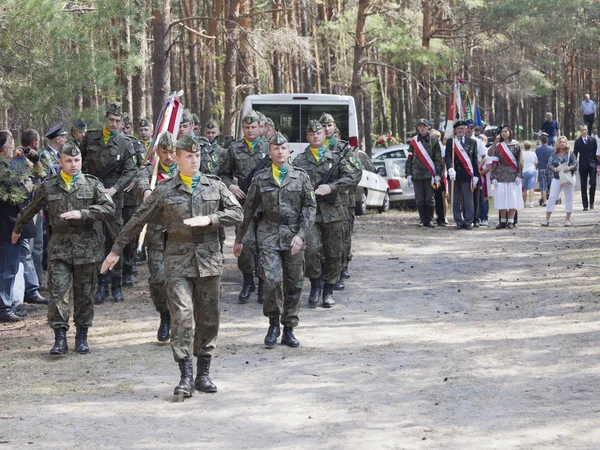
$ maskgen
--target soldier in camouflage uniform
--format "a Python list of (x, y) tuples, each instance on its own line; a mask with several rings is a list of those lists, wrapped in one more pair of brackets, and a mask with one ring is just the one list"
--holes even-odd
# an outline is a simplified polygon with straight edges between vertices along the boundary
[[(157, 339), (159, 343), (167, 343), (170, 338), (170, 315), (167, 304), (164, 265), (164, 226), (160, 223), (148, 223), (147, 230), (144, 241), (148, 256), (148, 267), (150, 275), (148, 281), (151, 298), (156, 309), (160, 315), (160, 323), (157, 333)], [(164, 132), (159, 139), (156, 152), (158, 161), (152, 163), (148, 162), (139, 170), (135, 188), (136, 195), (144, 200), (152, 193), (151, 182), (154, 168), (154, 164), (158, 164), (157, 179), (158, 184), (173, 177), (177, 168), (177, 164), (175, 160), (175, 140), (173, 135), (168, 132)]]
[(22, 231), (30, 220), (47, 204), (52, 233), (49, 244), (48, 281), (50, 296), (50, 303), (48, 309), (48, 321), (55, 334), (55, 342), (50, 352), (53, 355), (65, 355), (68, 351), (66, 333), (69, 327), (70, 291), (73, 290), (74, 320), (76, 327), (75, 348), (78, 353), (85, 354), (89, 352), (87, 341), (87, 333), (93, 319), (93, 298), (97, 273), (97, 263), (101, 262), (104, 255), (102, 244), (93, 227), (95, 221), (109, 220), (115, 211), (114, 203), (101, 182), (93, 176), (81, 174), (82, 161), (79, 148), (74, 143), (67, 143), (62, 147), (59, 162), (62, 169), (60, 174), (49, 177), (36, 191), (32, 202), (17, 216), (12, 238), (13, 243), (17, 241)]
[[(417, 123), (417, 134), (412, 140), (405, 166), (406, 177), (410, 185), (414, 186), (415, 197), (420, 219), (420, 224), (429, 228), (434, 228), (433, 219), (435, 205), (434, 194), (434, 189), (440, 188), (442, 168), (442, 163), (441, 148), (438, 140), (430, 136), (429, 131), (429, 122), (425, 119), (419, 119)], [(428, 155), (434, 171), (432, 174), (426, 163)], [(415, 149), (427, 153), (420, 156)]]
[[(147, 198), (124, 229), (102, 267), (102, 272), (110, 269), (117, 261), (124, 246), (140, 232), (145, 223), (160, 223), (166, 228), (167, 236), (164, 261), (168, 302), (171, 318), (171, 343), (174, 357), (180, 367), (181, 381), (174, 391), (175, 395), (192, 396), (194, 388), (203, 392), (216, 392), (217, 388), (209, 378), (209, 367), (216, 344), (219, 326), (220, 306), (220, 279), (223, 268), (223, 257), (219, 249), (217, 227), (237, 225), (243, 218), (241, 206), (234, 196), (217, 177), (201, 174), (199, 170), (201, 158), (199, 147), (191, 136), (184, 136), (176, 144), (177, 173), (170, 179), (161, 183)], [(194, 384), (192, 362), (193, 355), (198, 357), (198, 373)]]
[(276, 132), (275, 124), (271, 118), (267, 117), (266, 119), (265, 136), (266, 141), (270, 141), (275, 134)]
[[(124, 191), (133, 180), (137, 172), (135, 160), (135, 153), (131, 141), (117, 131), (121, 122), (122, 113), (120, 105), (112, 103), (105, 114), (106, 124), (102, 130), (94, 130), (87, 133), (80, 146), (84, 167), (84, 172), (98, 177), (113, 199), (116, 209), (114, 217), (102, 223), (106, 254), (110, 251), (114, 241), (122, 229), (123, 225), (122, 211), (124, 203)], [(111, 293), (115, 302), (123, 301), (123, 296), (121, 290), (122, 266), (120, 261), (112, 271)], [(105, 274), (99, 276), (95, 302), (102, 303), (108, 296), (108, 284), (111, 275)]]
[[(322, 125), (316, 120), (311, 120), (308, 124), (307, 131), (308, 147), (294, 159), (293, 166), (304, 169), (308, 174), (318, 200), (317, 207), (316, 221), (307, 236), (305, 275), (311, 282), (311, 291), (309, 297), (309, 306), (316, 307), (322, 294), (324, 308), (332, 307), (335, 303), (333, 299), (333, 286), (340, 279), (342, 250), (343, 246), (342, 233), (343, 221), (346, 216), (346, 211), (340, 193), (353, 187), (355, 183), (354, 169), (340, 155), (329, 150), (324, 144), (325, 134)], [(325, 184), (323, 180), (328, 171), (333, 175)]]
[[(218, 175), (220, 170), (221, 161), (226, 150), (218, 144), (219, 128), (218, 124), (214, 119), (210, 119), (205, 125), (203, 131), (203, 136), (202, 140), (206, 141), (209, 145), (203, 152), (201, 171), (207, 174)], [(220, 227), (219, 232), (219, 239), (222, 252), (226, 238), (225, 227)]]
[(345, 287), (343, 279), (349, 277), (348, 268), (349, 261), (352, 259), (351, 248), (351, 239), (353, 230), (355, 215), (355, 206), (356, 188), (362, 177), (362, 171), (353, 151), (349, 147), (349, 143), (336, 137), (335, 132), (337, 129), (334, 117), (327, 113), (323, 113), (319, 120), (324, 129), (326, 138), (325, 145), (333, 152), (338, 154), (343, 157), (350, 163), (354, 170), (354, 177), (355, 183), (353, 187), (340, 193), (341, 198), (344, 205), (345, 217), (343, 221), (343, 246), (341, 263), (342, 267), (340, 278), (334, 285), (334, 290), (343, 290)]
[(316, 211), (316, 199), (308, 176), (304, 170), (288, 165), (290, 153), (287, 139), (280, 133), (276, 133), (270, 142), (269, 156), (273, 165), (264, 169), (255, 176), (250, 187), (244, 206), (244, 222), (237, 228), (234, 255), (239, 256), (243, 248), (243, 238), (254, 217), (257, 209), (261, 209), (260, 221), (257, 229), (259, 252), (259, 269), (265, 284), (265, 299), (263, 307), (263, 314), (269, 318), (270, 325), (264, 341), (266, 346), (271, 347), (275, 345), (280, 334), (279, 322), (284, 325), (282, 343), (291, 347), (298, 347), (299, 343), (293, 333), (293, 328), (298, 325), (298, 314), (304, 277), (304, 246), (308, 233), (314, 222)]
[[(244, 137), (233, 142), (222, 160), (220, 175), (227, 186), (240, 202), (244, 202), (252, 177), (261, 169), (271, 164), (267, 158), (269, 144), (260, 138), (258, 128), (259, 116), (253, 109), (247, 113), (242, 122)], [(254, 281), (254, 273), (256, 269), (256, 249), (255, 224), (253, 223), (249, 227), (243, 242), (244, 246), (238, 261), (238, 267), (243, 275), (243, 286), (238, 298), (240, 303), (248, 303), (251, 294), (256, 288)], [(259, 276), (258, 297), (258, 303), (264, 303), (263, 281)], [(232, 181), (237, 178), (237, 185)]]

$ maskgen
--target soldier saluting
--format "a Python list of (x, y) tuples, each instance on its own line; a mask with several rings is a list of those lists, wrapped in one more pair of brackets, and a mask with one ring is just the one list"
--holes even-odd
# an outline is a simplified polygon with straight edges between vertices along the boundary
[(269, 318), (270, 325), (264, 341), (266, 346), (271, 347), (275, 345), (280, 334), (280, 321), (284, 326), (282, 343), (291, 347), (298, 347), (299, 343), (293, 333), (293, 328), (298, 325), (298, 314), (304, 277), (304, 246), (308, 233), (314, 222), (316, 211), (316, 202), (314, 192), (307, 174), (303, 169), (292, 167), (289, 163), (290, 152), (287, 139), (278, 131), (270, 141), (269, 156), (273, 165), (264, 169), (254, 177), (245, 202), (243, 223), (238, 227), (234, 247), (234, 255), (238, 258), (243, 250), (243, 239), (254, 217), (256, 210), (260, 207), (262, 212), (257, 231), (259, 254), (259, 270), (265, 286), (265, 300), (263, 306), (263, 314)]
[[(115, 204), (115, 216), (109, 220), (102, 222), (105, 241), (105, 255), (109, 252), (115, 240), (123, 228), (123, 220), (122, 211), (124, 203), (123, 190), (128, 187), (135, 177), (137, 170), (134, 159), (135, 155), (132, 143), (128, 138), (119, 133), (122, 115), (121, 106), (114, 103), (108, 107), (105, 116), (106, 122), (103, 129), (90, 131), (86, 134), (80, 146), (85, 172), (95, 176), (101, 181)], [(122, 265), (120, 261), (112, 270), (112, 279), (111, 292), (115, 302), (123, 302), (123, 296), (121, 290)], [(95, 303), (102, 303), (108, 296), (108, 282), (111, 276), (106, 273), (99, 276), (98, 288), (95, 299)]]

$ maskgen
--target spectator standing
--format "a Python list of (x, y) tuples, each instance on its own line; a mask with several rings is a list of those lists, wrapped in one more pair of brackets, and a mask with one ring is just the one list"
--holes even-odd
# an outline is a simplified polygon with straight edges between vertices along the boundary
[[(489, 212), (489, 198), (492, 198), (491, 178), (492, 162), (492, 157), (488, 156), (486, 152), (486, 156), (480, 161), (481, 189), (481, 194), (479, 197), (479, 220), (480, 226), (488, 226)], [(487, 137), (484, 133), (479, 134), (479, 138), (487, 148)]]
[[(596, 185), (596, 159), (597, 143), (596, 139), (588, 135), (588, 127), (585, 125), (579, 125), (580, 137), (574, 141), (574, 153), (576, 160), (579, 155), (579, 172), (581, 183), (581, 187), (583, 211), (588, 211), (588, 205), (590, 209), (594, 209), (594, 204)], [(589, 185), (589, 200), (588, 197), (588, 183)]]
[(546, 214), (546, 220), (541, 226), (549, 226), (551, 215), (561, 190), (565, 190), (565, 207), (566, 215), (565, 226), (571, 226), (570, 218), (573, 210), (574, 184), (569, 186), (561, 186), (559, 173), (562, 171), (569, 172), (574, 177), (575, 170), (577, 169), (577, 161), (574, 153), (570, 153), (568, 139), (564, 136), (560, 136), (556, 143), (556, 149), (549, 159), (548, 169), (553, 175)]
[(523, 199), (525, 207), (533, 207), (533, 198), (538, 166), (538, 159), (535, 152), (532, 149), (531, 143), (529, 141), (525, 141), (523, 145), (524, 149), (523, 154), (523, 172), (524, 184)]
[(552, 113), (548, 112), (546, 114), (546, 120), (542, 124), (540, 128), (540, 132), (545, 132), (548, 136), (548, 145), (554, 147), (560, 128), (560, 127), (557, 121), (553, 119)]
[[(485, 160), (487, 153), (487, 148), (483, 141), (480, 139), (475, 131), (475, 122), (470, 119), (466, 121), (467, 127), (465, 135), (472, 138), (477, 144), (477, 157), (478, 167), (481, 167), (482, 160)], [(473, 226), (477, 228), (480, 226), (479, 211), (481, 193), (482, 187), (482, 180), (481, 176), (478, 184), (473, 191), (473, 200), (475, 215)]]
[(548, 163), (550, 156), (554, 153), (554, 149), (548, 145), (548, 137), (543, 135), (540, 139), (541, 145), (537, 147), (535, 151), (538, 161), (538, 179), (540, 191), (541, 193), (540, 206), (547, 206), (548, 192), (552, 178), (552, 174), (548, 170)]
[(593, 130), (593, 125), (595, 118), (596, 105), (594, 101), (590, 100), (590, 95), (585, 93), (584, 100), (581, 102), (580, 109), (583, 115), (583, 121), (586, 126), (588, 130)]

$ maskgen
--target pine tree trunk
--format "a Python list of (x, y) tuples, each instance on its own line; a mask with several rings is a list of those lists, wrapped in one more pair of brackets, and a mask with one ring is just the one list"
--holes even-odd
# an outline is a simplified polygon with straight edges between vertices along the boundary
[(169, 0), (164, 0), (159, 7), (153, 11), (153, 30), (154, 40), (153, 63), (153, 83), (152, 106), (153, 122), (156, 123), (160, 114), (164, 102), (169, 93), (170, 83), (171, 79), (170, 58), (168, 51), (169, 41), (168, 29), (170, 21), (170, 9)]
[(235, 102), (236, 58), (236, 50), (238, 34), (238, 25), (240, 0), (229, 0), (228, 5), (228, 19), (226, 23), (227, 35), (224, 70), (224, 116), (221, 130), (223, 135), (233, 135), (234, 111), (236, 107)]
[(359, 141), (362, 141), (361, 136), (364, 136), (362, 127), (364, 114), (362, 102), (362, 88), (361, 84), (362, 66), (362, 58), (365, 48), (365, 25), (367, 16), (366, 13), (370, 4), (370, 0), (358, 0), (358, 9), (356, 29), (354, 51), (354, 57), (351, 87), (351, 93), (355, 100), (359, 127)]

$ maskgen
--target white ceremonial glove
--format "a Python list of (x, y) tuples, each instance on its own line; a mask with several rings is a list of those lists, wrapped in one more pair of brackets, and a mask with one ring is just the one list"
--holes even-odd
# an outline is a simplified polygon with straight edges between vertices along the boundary
[(448, 171), (448, 175), (451, 180), (455, 180), (456, 178), (456, 170), (455, 172), (454, 168), (449, 168)]
[(436, 175), (434, 179), (435, 183), (438, 184), (441, 182), (441, 177), (437, 175)]
[(498, 183), (497, 179), (493, 179), (492, 182), (493, 185), (496, 186), (498, 185)]
[(515, 180), (515, 184), (518, 186), (520, 186), (522, 183), (522, 179), (519, 177), (518, 176)]
[(477, 177), (473, 177), (473, 184), (476, 188), (478, 185), (479, 178)]
[(408, 185), (411, 189), (412, 187), (413, 189), (414, 185), (412, 181), (412, 176), (410, 175), (406, 177), (407, 179)]

